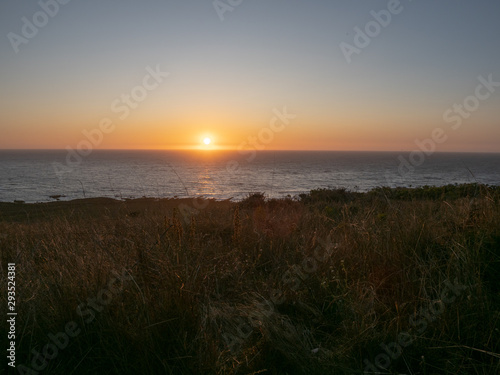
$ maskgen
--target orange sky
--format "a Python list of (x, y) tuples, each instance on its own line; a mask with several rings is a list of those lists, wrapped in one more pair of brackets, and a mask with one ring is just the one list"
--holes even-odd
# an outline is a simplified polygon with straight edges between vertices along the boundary
[[(446, 111), (469, 100), (469, 106), (482, 77), (500, 81), (500, 51), (491, 48), (500, 33), (495, 2), (481, 8), (462, 4), (449, 7), (422, 2), (408, 3), (386, 28), (348, 62), (340, 45), (355, 42), (354, 27), (364, 28), (376, 3), (331, 2), (291, 3), (284, 7), (272, 1), (265, 4), (248, 4), (228, 14), (223, 23), (211, 5), (163, 2), (146, 8), (136, 4), (121, 8), (72, 2), (16, 52), (9, 38), (1, 38), (0, 149), (55, 149), (74, 148), (87, 139), (82, 132), (94, 132), (102, 119), (109, 118), (115, 127), (92, 146), (101, 149), (177, 149), (204, 148), (202, 141), (207, 135), (213, 139), (209, 149), (237, 149), (257, 136), (255, 147), (271, 150), (369, 150), (407, 151), (415, 149), (415, 141), (429, 138), (435, 128), (442, 128), (448, 138), (436, 151), (475, 151), (500, 152), (499, 99), (500, 89), (496, 88), (463, 118), (459, 129), (453, 131), (452, 122), (442, 118)], [(22, 34), (22, 19), (38, 12), (38, 5), (9, 1), (0, 15), (1, 35)], [(274, 111), (285, 108), (296, 116), (280, 131), (269, 131)], [(463, 24), (464, 14), (471, 21)], [(86, 21), (92, 18), (92, 28)]]

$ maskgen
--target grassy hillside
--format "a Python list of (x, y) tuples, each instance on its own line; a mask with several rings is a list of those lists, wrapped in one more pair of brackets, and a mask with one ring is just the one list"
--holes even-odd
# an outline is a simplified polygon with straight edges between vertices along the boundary
[[(463, 185), (438, 188), (400, 189), (379, 188), (367, 193), (354, 193), (343, 190), (314, 190), (295, 199), (266, 200), (262, 194), (254, 194), (241, 202), (180, 199), (114, 201), (109, 198), (39, 204), (0, 204), (0, 244), (2, 264), (2, 285), (7, 285), (7, 262), (16, 262), (16, 365), (24, 365), (18, 373), (65, 374), (348, 374), (381, 372), (387, 374), (496, 374), (500, 372), (500, 189), (479, 185)], [(1, 331), (8, 331), (6, 319), (2, 319)], [(7, 292), (2, 295), (2, 306), (7, 306)]]

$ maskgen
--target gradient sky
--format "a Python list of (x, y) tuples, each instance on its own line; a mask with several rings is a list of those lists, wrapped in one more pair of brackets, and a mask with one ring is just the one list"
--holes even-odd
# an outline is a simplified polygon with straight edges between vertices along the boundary
[[(73, 0), (59, 7), (58, 13), (15, 53), (8, 36), (11, 32), (22, 36), (23, 16), (30, 20), (41, 8), (37, 1), (3, 0), (0, 4), (0, 148), (75, 148), (84, 137), (81, 131), (97, 129), (102, 118), (111, 118), (115, 127), (96, 147), (103, 149), (161, 149), (198, 147), (205, 136), (213, 137), (213, 148), (235, 148), (270, 125), (274, 108), (285, 108), (297, 116), (264, 147), (268, 149), (351, 150), (414, 150), (416, 140), (430, 137), (434, 128), (442, 128), (449, 139), (436, 147), (438, 151), (477, 151), (500, 152), (500, 86), (455, 130), (442, 118), (445, 111), (474, 93), (481, 75), (500, 83), (500, 1), (401, 0), (402, 9), (380, 33), (348, 63), (340, 47), (342, 42), (354, 45), (355, 27), (363, 28), (373, 17), (369, 12), (387, 9), (389, 1), (321, 0), (244, 0), (220, 19), (211, 0)], [(159, 66), (171, 74), (125, 119), (111, 109), (112, 103), (141, 83), (148, 67)]]

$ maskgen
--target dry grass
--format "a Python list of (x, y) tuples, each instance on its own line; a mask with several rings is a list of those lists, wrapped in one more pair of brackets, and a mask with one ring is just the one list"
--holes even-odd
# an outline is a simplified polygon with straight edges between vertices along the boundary
[[(366, 194), (354, 194), (343, 191), (314, 191), (298, 200), (287, 199), (267, 201), (256, 195), (238, 203), (210, 201), (207, 207), (195, 213), (191, 200), (136, 200), (124, 202), (97, 200), (31, 205), (0, 204), (0, 244), (2, 263), (2, 285), (6, 285), (6, 262), (17, 263), (17, 363), (31, 367), (32, 349), (40, 352), (49, 341), (48, 335), (63, 331), (67, 322), (76, 321), (81, 331), (40, 373), (58, 374), (362, 374), (365, 358), (371, 362), (383, 351), (379, 345), (393, 342), (400, 332), (413, 331), (417, 336), (383, 373), (434, 374), (497, 374), (500, 369), (500, 300), (498, 275), (500, 270), (500, 213), (498, 188), (475, 187), (425, 191), (380, 189)], [(447, 280), (467, 286), (440, 314), (427, 314), (427, 327), (417, 334), (409, 318), (435, 300), (440, 300)], [(124, 275), (109, 298), (110, 283), (117, 275)], [(327, 236), (332, 240), (331, 254), (323, 258)], [(6, 306), (6, 294), (2, 292), (2, 304)], [(2, 319), (2, 332), (7, 323)]]

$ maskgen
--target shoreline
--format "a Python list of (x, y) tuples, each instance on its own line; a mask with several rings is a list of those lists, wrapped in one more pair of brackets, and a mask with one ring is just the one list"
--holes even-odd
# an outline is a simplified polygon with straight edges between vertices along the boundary
[(193, 212), (199, 212), (208, 207), (214, 208), (261, 204), (273, 202), (293, 202), (306, 206), (313, 205), (319, 202), (329, 202), (333, 204), (348, 204), (355, 201), (364, 204), (370, 204), (373, 200), (410, 201), (451, 201), (462, 198), (475, 198), (488, 196), (492, 199), (498, 199), (500, 195), (500, 186), (494, 186), (472, 183), (474, 184), (458, 184), (454, 185), (413, 187), (379, 187), (366, 192), (358, 192), (345, 189), (313, 189), (308, 192), (292, 196), (274, 197), (270, 198), (263, 193), (248, 193), (243, 199), (221, 199), (197, 197), (177, 197), (163, 198), (147, 197), (118, 199), (106, 197), (93, 197), (69, 200), (56, 200), (48, 202), (25, 203), (17, 202), (0, 202), (0, 222), (48, 220), (58, 217), (72, 218), (76, 216), (84, 218), (103, 216), (118, 219), (124, 216), (133, 217), (170, 211), (177, 209), (185, 212), (186, 217), (190, 217)]
[(238, 193), (244, 197), (238, 197), (220, 198), (204, 196), (180, 196), (175, 195), (170, 197), (156, 197), (152, 196), (132, 197), (127, 197), (123, 198), (100, 196), (69, 199), (59, 199), (62, 198), (68, 198), (64, 195), (58, 195), (48, 196), (53, 200), (31, 202), (27, 202), (23, 200), (5, 201), (0, 200), (0, 204), (31, 205), (62, 203), (76, 203), (96, 201), (106, 201), (125, 202), (147, 200), (161, 201), (166, 200), (210, 200), (216, 202), (231, 201), (235, 203), (242, 201), (254, 194), (263, 194), (268, 200), (294, 199), (298, 199), (305, 194), (309, 194), (314, 191), (342, 191), (351, 194), (364, 195), (368, 195), (381, 190), (388, 191), (411, 191), (441, 189), (450, 189), (465, 187), (481, 187), (489, 189), (500, 189), (500, 185), (492, 185), (475, 182), (473, 183), (460, 183), (439, 185), (399, 186), (394, 187), (384, 186), (378, 186), (368, 190), (352, 190), (348, 188), (341, 187), (333, 188), (314, 188), (307, 191), (300, 192), (293, 195), (289, 194), (278, 196), (268, 197), (266, 192), (252, 192)]

